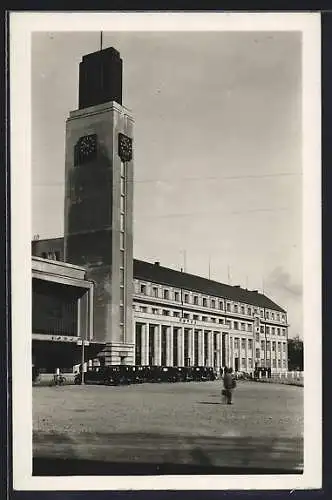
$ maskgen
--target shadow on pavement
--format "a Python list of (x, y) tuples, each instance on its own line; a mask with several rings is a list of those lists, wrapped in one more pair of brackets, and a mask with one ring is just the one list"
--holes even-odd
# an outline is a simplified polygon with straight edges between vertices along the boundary
[(275, 436), (261, 437), (233, 435), (228, 434), (209, 436), (181, 435), (149, 433), (99, 433), (85, 432), (68, 434), (53, 432), (35, 432), (33, 436), (33, 475), (119, 475), (170, 474), (174, 475), (185, 474), (288, 474), (301, 473), (303, 468), (303, 441), (302, 437), (290, 438)]

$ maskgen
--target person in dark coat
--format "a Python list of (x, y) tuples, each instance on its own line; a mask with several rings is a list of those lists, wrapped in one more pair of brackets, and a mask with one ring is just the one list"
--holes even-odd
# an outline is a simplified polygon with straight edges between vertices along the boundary
[(223, 381), (224, 389), (223, 394), (225, 395), (227, 404), (232, 404), (233, 389), (235, 388), (235, 380), (232, 374), (232, 368), (226, 368), (225, 366), (224, 372), (224, 376)]

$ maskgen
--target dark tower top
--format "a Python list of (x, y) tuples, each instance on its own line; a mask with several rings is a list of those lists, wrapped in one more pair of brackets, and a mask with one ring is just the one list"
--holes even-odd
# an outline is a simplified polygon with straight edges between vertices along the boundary
[(118, 51), (111, 47), (83, 56), (79, 69), (79, 109), (81, 109), (111, 101), (115, 101), (122, 106), (122, 60)]

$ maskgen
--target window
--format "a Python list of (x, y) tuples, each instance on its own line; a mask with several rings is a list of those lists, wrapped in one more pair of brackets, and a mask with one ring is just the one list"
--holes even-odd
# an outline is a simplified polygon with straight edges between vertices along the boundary
[(228, 312), (230, 312), (230, 303), (227, 303), (226, 307)]
[(262, 309), (260, 312), (260, 315), (263, 319), (264, 317), (264, 312)]
[(145, 313), (147, 313), (147, 307), (143, 306), (140, 307), (140, 312)]
[(250, 314), (251, 316), (252, 312), (251, 307), (248, 307), (247, 311), (249, 316)]
[(245, 310), (244, 306), (241, 306), (241, 314), (245, 314)]
[(120, 214), (120, 231), (124, 231), (124, 214)]
[(272, 336), (273, 335), (275, 335), (275, 327), (271, 327)]
[(219, 309), (222, 310), (224, 309), (224, 305), (222, 301), (219, 301)]
[(282, 360), (278, 359), (278, 368), (281, 368), (281, 361)]
[(256, 339), (256, 341), (259, 342), (260, 337), (259, 333), (256, 333), (256, 337), (255, 335)]
[(283, 351), (285, 354), (286, 350), (286, 343), (283, 343)]
[(184, 302), (187, 303), (189, 302), (189, 296), (186, 292), (184, 295)]
[(153, 295), (154, 297), (158, 297), (158, 288), (157, 287), (153, 287)]
[(270, 351), (271, 345), (270, 341), (267, 341), (266, 346), (268, 351)]
[(281, 352), (281, 347), (282, 347), (280, 342), (278, 342), (278, 352)]
[(213, 298), (211, 301), (211, 308), (215, 308), (216, 306), (215, 300)]
[(174, 311), (173, 314), (174, 317), (179, 317), (180, 315), (181, 314), (177, 311)]
[(264, 352), (265, 348), (265, 343), (263, 339), (261, 342), (261, 348)]
[(141, 284), (140, 287), (140, 293), (145, 294), (146, 294), (146, 286), (145, 284)]
[(230, 327), (231, 327), (231, 321), (230, 320), (226, 320), (226, 325)]
[(169, 290), (165, 289), (163, 293), (164, 297), (164, 299), (169, 300)]
[(234, 312), (237, 313), (238, 311), (238, 305), (236, 304), (234, 304), (233, 309), (234, 307)]
[(280, 315), (278, 312), (277, 314), (276, 318), (277, 316), (277, 321), (280, 321)]
[(253, 342), (252, 339), (248, 339), (248, 349), (251, 350), (252, 350), (252, 346)]
[(224, 319), (223, 318), (219, 318), (218, 322), (220, 323), (218, 324), (224, 324)]
[(275, 368), (276, 368), (276, 359), (273, 359), (272, 362), (272, 367)]
[(274, 340), (272, 343), (272, 351), (275, 352), (276, 350), (276, 343)]
[(179, 301), (180, 299), (180, 293), (176, 291), (174, 293), (174, 299), (175, 301)]
[(193, 301), (194, 305), (198, 305), (198, 296), (194, 296)]
[(203, 322), (207, 322), (208, 321), (208, 317), (206, 316), (202, 316), (202, 320)]
[(252, 332), (252, 324), (248, 324), (248, 331), (251, 332)]
[(207, 307), (207, 299), (205, 298), (203, 298), (203, 307)]
[(253, 363), (252, 358), (248, 358), (248, 368), (252, 368), (253, 367)]
[(216, 318), (214, 317), (212, 317), (210, 318), (211, 322), (216, 323)]
[(183, 313), (183, 318), (188, 319), (190, 318), (190, 314), (188, 313)]
[(124, 250), (120, 250), (120, 267), (124, 267)]
[(54, 252), (55, 260), (59, 261), (60, 259), (60, 252), (58, 251), (56, 251)]
[(282, 335), (285, 336), (286, 335), (286, 331), (284, 327), (282, 330)]
[(170, 315), (170, 311), (165, 309), (164, 310), (163, 308), (162, 313), (164, 316), (169, 316)]
[(280, 328), (275, 329), (277, 330), (277, 335), (280, 336)]
[(234, 329), (237, 330), (238, 330), (238, 322), (236, 321), (234, 321)]
[(199, 320), (199, 315), (195, 314), (193, 314), (193, 320)]
[(271, 313), (271, 319), (274, 320), (274, 313)]
[(269, 334), (270, 332), (270, 327), (268, 326), (266, 326), (266, 334)]
[(267, 310), (265, 314), (267, 320), (268, 318), (269, 320), (269, 313)]
[(245, 323), (241, 323), (241, 330), (243, 330), (244, 332), (245, 328)]
[(239, 338), (235, 338), (234, 341), (234, 349), (239, 349)]
[(120, 232), (120, 249), (124, 249), (124, 233), (122, 232)]
[(121, 194), (125, 194), (125, 181), (122, 177), (120, 180), (120, 186)]
[(260, 349), (258, 348), (256, 348), (256, 359), (260, 359)]
[(246, 368), (246, 359), (244, 358), (242, 358), (241, 363), (242, 368)]
[(244, 350), (246, 347), (246, 339), (242, 338), (241, 341), (241, 348)]
[(124, 307), (122, 306), (121, 305), (119, 309), (120, 315), (120, 324), (123, 324), (124, 322)]
[(263, 333), (264, 333), (264, 326), (260, 326), (260, 332)]
[(286, 361), (284, 358), (283, 363), (283, 368), (286, 368)]
[(156, 308), (152, 308), (152, 313), (154, 314), (158, 314), (159, 312), (160, 311)]

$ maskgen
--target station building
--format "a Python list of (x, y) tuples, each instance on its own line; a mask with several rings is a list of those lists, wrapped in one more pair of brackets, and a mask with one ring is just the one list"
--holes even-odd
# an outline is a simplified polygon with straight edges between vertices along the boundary
[(80, 345), (86, 346), (85, 360), (105, 364), (126, 364), (170, 366), (205, 366), (217, 368), (230, 366), (234, 369), (250, 372), (257, 366), (271, 368), (272, 372), (288, 371), (287, 350), (288, 327), (286, 311), (263, 294), (236, 286), (232, 286), (161, 266), (159, 262), (152, 263), (133, 259), (133, 130), (134, 120), (131, 112), (122, 105), (122, 59), (113, 47), (83, 56), (79, 73), (79, 109), (70, 112), (66, 125), (66, 154), (65, 163), (64, 238), (32, 241), (33, 341), (33, 360), (38, 365), (72, 366), (78, 362), (81, 351)]

